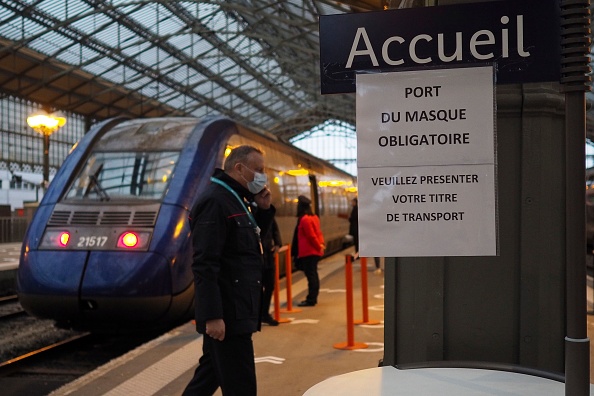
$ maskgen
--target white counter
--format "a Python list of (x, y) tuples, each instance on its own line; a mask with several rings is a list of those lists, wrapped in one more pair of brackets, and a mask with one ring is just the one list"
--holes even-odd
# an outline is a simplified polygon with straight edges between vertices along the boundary
[[(503, 371), (459, 368), (423, 368), (402, 370), (389, 366), (358, 371), (332, 377), (314, 386), (304, 393), (304, 396), (325, 396), (330, 395), (351, 396), (399, 396), (403, 395), (444, 396), (449, 395), (458, 396), (500, 395), (513, 396), (565, 396), (565, 384), (560, 382), (540, 377)], [(594, 395), (594, 385), (590, 385), (590, 395)]]

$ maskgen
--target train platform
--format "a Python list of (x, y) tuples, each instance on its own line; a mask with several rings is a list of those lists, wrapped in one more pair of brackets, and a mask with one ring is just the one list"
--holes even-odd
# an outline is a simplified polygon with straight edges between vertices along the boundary
[(0, 245), (0, 291), (5, 291), (11, 293), (15, 292), (15, 282), (18, 266), (20, 253), (21, 243), (5, 243)]
[[(253, 335), (259, 395), (302, 396), (309, 388), (330, 377), (359, 370), (377, 367), (383, 356), (383, 274), (375, 274), (373, 260), (368, 260), (368, 319), (378, 323), (354, 325), (354, 342), (367, 344), (367, 348), (351, 350), (337, 349), (333, 345), (347, 342), (345, 269), (345, 255), (348, 250), (321, 260), (319, 267), (321, 287), (318, 304), (314, 307), (292, 307), (296, 312), (281, 312), (280, 318), (287, 321), (277, 326), (263, 325), (262, 331)], [(194, 325), (189, 322), (140, 347), (55, 391), (50, 395), (95, 396), (103, 395), (116, 396), (142, 395), (147, 396), (180, 395), (192, 376), (201, 354), (202, 337), (196, 333)], [(362, 319), (360, 259), (353, 264), (354, 320)], [(307, 292), (307, 283), (301, 272), (293, 273), (291, 286), (294, 305), (302, 300)], [(280, 301), (282, 308), (286, 308), (286, 290), (283, 279), (280, 289)]]
[[(354, 342), (367, 344), (367, 348), (347, 350), (335, 347), (347, 341), (345, 267), (345, 255), (352, 253), (351, 248), (320, 261), (321, 290), (318, 305), (314, 307), (293, 307), (297, 312), (285, 312), (287, 299), (285, 280), (281, 280), (279, 296), (283, 323), (276, 327), (264, 325), (261, 331), (253, 335), (259, 395), (295, 395), (318, 396), (330, 394), (375, 396), (421, 394), (415, 391), (420, 384), (434, 390), (424, 394), (457, 395), (507, 394), (520, 395), (564, 395), (564, 384), (538, 377), (486, 370), (443, 368), (400, 370), (390, 367), (377, 367), (383, 356), (383, 318), (384, 274), (374, 274), (373, 260), (369, 260), (366, 273), (368, 282), (368, 320), (380, 323), (354, 325)], [(202, 337), (195, 332), (193, 323), (189, 322), (52, 392), (51, 396), (138, 395), (180, 395), (193, 373), (201, 353)], [(362, 319), (361, 275), (360, 259), (353, 264), (354, 319)], [(291, 284), (293, 303), (301, 302), (307, 291), (307, 283), (301, 272), (295, 272)], [(588, 336), (594, 340), (594, 315), (588, 315)], [(592, 309), (592, 278), (588, 276), (588, 308)], [(594, 348), (591, 342), (591, 359), (590, 382), (594, 382)], [(221, 396), (220, 390), (214, 395)]]

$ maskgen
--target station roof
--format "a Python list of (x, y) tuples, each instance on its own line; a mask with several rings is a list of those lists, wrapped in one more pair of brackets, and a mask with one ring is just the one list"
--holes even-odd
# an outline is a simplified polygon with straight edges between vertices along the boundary
[(350, 1), (306, 0), (261, 1), (257, 0), (211, 1), (129, 0), (8, 0), (0, 2), (0, 92), (40, 103), (52, 111), (73, 112), (97, 120), (120, 115), (135, 117), (225, 115), (256, 129), (269, 131), (286, 140), (329, 120), (355, 125), (354, 95), (322, 95), (320, 93), (318, 15), (358, 12), (382, 9), (389, 2), (381, 0), (354, 0)]
[(17, 96), (45, 106), (49, 109), (77, 113), (95, 120), (121, 115), (133, 117), (225, 115), (255, 129), (268, 131), (285, 140), (331, 120), (348, 125), (355, 125), (355, 99), (353, 94), (320, 95), (318, 19), (320, 15), (370, 11), (418, 5), (422, 0), (232, 0), (178, 0), (3, 0), (0, 4), (0, 94)]

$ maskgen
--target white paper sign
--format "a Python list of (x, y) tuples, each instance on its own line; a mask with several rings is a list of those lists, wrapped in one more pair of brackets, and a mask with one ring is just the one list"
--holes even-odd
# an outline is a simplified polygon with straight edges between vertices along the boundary
[(361, 256), (405, 257), (410, 256), (468, 256), (497, 254), (494, 134), (494, 96), (493, 69), (489, 67), (357, 75), (358, 189), (359, 193), (359, 247)]

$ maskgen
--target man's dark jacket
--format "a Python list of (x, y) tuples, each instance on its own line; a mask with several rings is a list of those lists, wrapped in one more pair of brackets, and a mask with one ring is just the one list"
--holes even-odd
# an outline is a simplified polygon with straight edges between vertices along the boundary
[[(190, 225), (192, 230), (193, 250), (193, 268), (195, 287), (195, 315), (197, 332), (205, 333), (206, 321), (212, 319), (224, 319), (227, 335), (251, 333), (260, 330), (261, 320), (260, 316), (262, 287), (261, 283), (263, 262), (259, 239), (255, 231), (255, 226), (237, 198), (223, 186), (212, 182), (200, 197), (190, 213)], [(253, 202), (253, 194), (218, 168), (212, 176), (228, 184), (243, 199)], [(252, 205), (252, 211), (258, 225), (261, 229), (261, 235), (265, 235), (276, 211), (273, 206), (267, 210), (258, 210)]]

